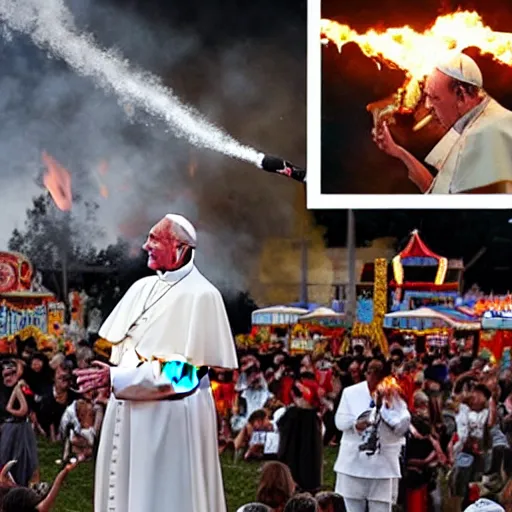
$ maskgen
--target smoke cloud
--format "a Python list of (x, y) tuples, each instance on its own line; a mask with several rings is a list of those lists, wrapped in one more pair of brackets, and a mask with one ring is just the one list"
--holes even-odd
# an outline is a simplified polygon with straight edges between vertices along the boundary
[[(0, 246), (5, 246), (13, 227), (22, 227), (25, 210), (39, 191), (36, 181), (43, 168), (41, 154), (45, 149), (72, 173), (73, 189), (86, 200), (99, 202), (99, 228), (108, 235), (92, 241), (100, 247), (121, 236), (139, 247), (152, 224), (169, 212), (182, 213), (198, 226), (199, 235), (198, 264), (205, 274), (224, 289), (236, 291), (246, 288), (247, 278), (265, 240), (269, 237), (289, 235), (293, 225), (297, 194), (301, 185), (207, 150), (200, 150), (175, 137), (165, 122), (138, 111), (130, 102), (120, 103), (115, 95), (104, 92), (90, 79), (75, 74), (65, 63), (33, 45), (28, 37), (3, 29), (5, 39), (0, 56), (1, 73), (0, 82), (0, 188), (3, 192), (2, 223)], [(188, 102), (204, 116), (245, 144), (301, 162), (305, 161), (305, 50), (300, 60), (290, 48), (305, 44), (305, 31), (283, 28), (279, 39), (269, 37), (247, 38), (229, 46), (207, 47), (192, 25), (155, 24), (134, 11), (117, 7), (104, 0), (75, 0), (67, 3), (79, 31), (90, 32), (101, 47), (116, 49), (137, 68), (159, 75), (181, 100)], [(106, 188), (108, 198), (100, 196)]]

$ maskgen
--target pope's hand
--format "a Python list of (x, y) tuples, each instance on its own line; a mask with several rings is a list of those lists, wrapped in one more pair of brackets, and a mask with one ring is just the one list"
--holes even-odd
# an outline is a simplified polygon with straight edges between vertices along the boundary
[(156, 401), (169, 399), (177, 394), (172, 385), (165, 385), (152, 388), (140, 385), (133, 385), (116, 392), (115, 393), (116, 398), (120, 400), (141, 401)]
[(376, 127), (372, 131), (373, 139), (379, 149), (392, 157), (399, 158), (403, 148), (396, 143), (393, 138), (390, 132), (387, 122), (382, 122)]
[(77, 377), (78, 393), (84, 393), (89, 391), (110, 387), (110, 366), (104, 363), (97, 361), (95, 361), (91, 364), (97, 368), (78, 369), (73, 372)]

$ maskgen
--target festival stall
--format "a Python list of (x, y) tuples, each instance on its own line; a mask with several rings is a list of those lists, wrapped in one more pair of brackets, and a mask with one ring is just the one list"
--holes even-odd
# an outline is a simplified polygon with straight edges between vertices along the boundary
[(446, 346), (451, 342), (459, 339), (470, 340), (470, 344), (467, 348), (472, 351), (476, 350), (475, 343), (478, 339), (476, 333), (480, 332), (481, 324), (478, 318), (465, 315), (459, 311), (440, 307), (423, 307), (415, 310), (391, 312), (384, 316), (384, 327), (390, 340), (419, 345), (418, 349), (423, 350), (423, 345), (427, 351)]
[(509, 353), (512, 349), (512, 296), (508, 295), (507, 296), (489, 297), (483, 297), (477, 300), (473, 306), (475, 313), (481, 316), (482, 329), (480, 333), (480, 341), (479, 339), (480, 350), (487, 350), (498, 360), (502, 360), (505, 353)]
[(57, 301), (55, 295), (44, 288), (38, 277), (34, 276), (34, 271), (31, 263), (24, 255), (13, 252), (0, 252), (0, 353), (16, 353), (16, 338), (23, 341), (31, 337), (35, 339), (39, 350), (52, 352), (56, 350), (56, 337), (61, 331), (64, 321), (65, 306)]
[(475, 319), (451, 312), (460, 296), (463, 268), (463, 260), (450, 260), (433, 252), (421, 239), (417, 230), (413, 230), (406, 247), (392, 259), (388, 285), (390, 312), (385, 316), (384, 325), (388, 342), (392, 343), (396, 341), (403, 344), (414, 345), (420, 350), (429, 350), (446, 345), (458, 337), (461, 330), (465, 339), (468, 332), (471, 346), (478, 338), (472, 335), (481, 327)]
[(414, 230), (405, 248), (392, 259), (392, 275), (389, 285), (391, 296), (391, 311), (404, 311), (434, 306), (454, 307), (457, 299), (460, 295), (462, 282), (463, 260), (450, 260), (431, 251), (421, 239), (417, 230)]
[(258, 347), (260, 351), (266, 351), (276, 342), (280, 339), (288, 340), (291, 336), (292, 327), (298, 323), (299, 318), (303, 315), (308, 313), (307, 309), (298, 307), (281, 305), (260, 309), (253, 311), (251, 318), (252, 328), (250, 333), (246, 335), (237, 335), (236, 342), (238, 348)]
[[(304, 338), (294, 338), (292, 335), (291, 349), (298, 351), (312, 351), (318, 353), (324, 353), (329, 350), (333, 354), (339, 354), (341, 347), (341, 342), (346, 332), (345, 315), (325, 307), (319, 307), (312, 312), (301, 316), (295, 329), (304, 329), (305, 334)], [(298, 345), (303, 340), (309, 345)], [(309, 344), (312, 339), (313, 345)]]

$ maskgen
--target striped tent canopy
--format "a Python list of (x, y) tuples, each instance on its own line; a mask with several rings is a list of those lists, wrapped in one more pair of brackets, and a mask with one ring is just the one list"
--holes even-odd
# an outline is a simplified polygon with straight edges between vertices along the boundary
[(384, 320), (384, 327), (387, 328), (407, 330), (416, 330), (420, 331), (438, 328), (449, 328), (459, 330), (477, 330), (481, 328), (480, 320), (466, 317), (462, 319), (462, 313), (454, 314), (454, 310), (446, 311), (437, 311), (436, 309), (424, 307), (415, 310), (407, 311), (402, 311), (386, 314)]
[(308, 313), (307, 309), (296, 307), (284, 306), (274, 306), (256, 310), (252, 312), (252, 325), (271, 326), (284, 326), (293, 325), (297, 323), (300, 317)]

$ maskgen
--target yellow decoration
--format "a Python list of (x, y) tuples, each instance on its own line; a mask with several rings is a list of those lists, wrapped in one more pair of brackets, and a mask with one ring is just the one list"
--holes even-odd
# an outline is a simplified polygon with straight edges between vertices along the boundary
[[(369, 338), (370, 342), (379, 346), (385, 355), (388, 351), (388, 346), (386, 337), (383, 328), (384, 317), (387, 312), (387, 293), (388, 289), (387, 276), (387, 260), (383, 258), (377, 258), (374, 263), (374, 281), (373, 304), (373, 318), (371, 323), (367, 324), (359, 322), (355, 322), (353, 327), (352, 334), (353, 337), (365, 337)], [(398, 262), (401, 266), (399, 259)]]
[(394, 277), (395, 282), (400, 286), (403, 285), (404, 279), (404, 274), (403, 267), (401, 263), (401, 259), (400, 255), (396, 255), (392, 260), (393, 271)]
[(93, 348), (96, 353), (106, 358), (110, 358), (111, 354), (112, 347), (113, 345), (109, 342), (103, 338), (99, 338), (94, 344)]
[(295, 324), (292, 329), (292, 337), (296, 337), (302, 335), (307, 335), (308, 333), (308, 329), (302, 324)]
[(444, 283), (448, 266), (448, 262), (447, 258), (442, 257), (439, 261), (439, 264), (435, 279), (435, 284), (437, 285), (441, 285)]
[(40, 329), (32, 325), (30, 325), (18, 331), (15, 335), (8, 336), (8, 339), (13, 339), (17, 336), (21, 341), (25, 341), (29, 338), (32, 337), (37, 340), (40, 336), (44, 334)]
[(449, 329), (432, 328), (430, 329), (421, 330), (409, 329), (400, 329), (401, 334), (402, 333), (409, 334), (413, 334), (418, 336), (435, 335), (449, 335), (452, 331)]
[(58, 336), (62, 334), (62, 327), (65, 321), (65, 308), (63, 304), (59, 303), (50, 303), (48, 306), (48, 319), (47, 323), (48, 327), (48, 333)]

